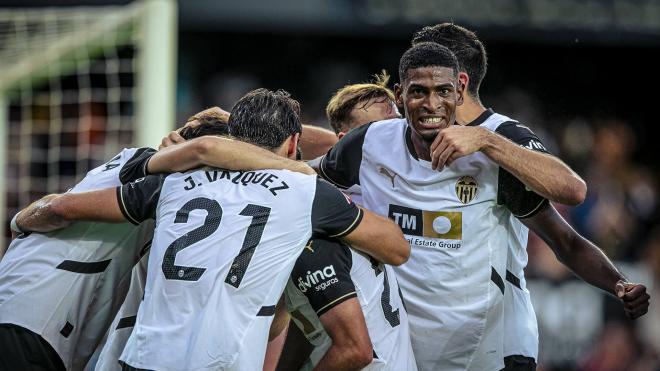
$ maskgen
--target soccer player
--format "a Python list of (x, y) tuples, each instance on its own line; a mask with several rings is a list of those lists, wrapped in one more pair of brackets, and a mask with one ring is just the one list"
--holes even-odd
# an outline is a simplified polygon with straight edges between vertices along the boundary
[[(64, 230), (46, 234), (22, 234), (11, 243), (7, 253), (0, 263), (0, 342), (5, 351), (0, 352), (0, 369), (26, 369), (28, 363), (39, 364), (48, 369), (82, 369), (88, 361), (122, 302), (129, 283), (131, 269), (149, 248), (153, 227), (146, 223), (137, 229), (129, 224), (77, 223)], [(152, 158), (154, 150), (147, 148), (124, 150), (107, 163), (89, 172), (84, 179), (71, 190), (70, 194), (117, 185), (144, 176), (152, 161), (158, 166), (153, 171), (171, 171), (182, 168), (177, 161), (187, 161), (190, 167), (208, 164), (203, 152), (195, 151), (196, 163), (190, 163), (183, 152), (165, 151)], [(271, 158), (268, 165), (279, 168), (286, 167), (302, 172), (306, 169), (293, 161)], [(210, 131), (190, 133), (194, 134), (221, 134), (227, 131), (225, 127), (209, 127)], [(232, 142), (219, 148), (229, 150), (232, 145), (237, 152), (244, 150), (240, 142)], [(242, 158), (232, 160), (228, 165), (240, 166)], [(204, 114), (202, 121), (211, 121), (215, 118)], [(221, 150), (213, 157), (228, 157)], [(22, 232), (14, 225), (14, 234)], [(33, 205), (44, 205), (41, 200)], [(199, 138), (206, 143), (209, 138)], [(200, 124), (189, 121), (188, 125)], [(262, 152), (261, 158), (268, 160)], [(158, 160), (162, 154), (164, 161)]]
[[(395, 274), (390, 266), (381, 264), (337, 241), (326, 239), (312, 239), (297, 261), (285, 292), (287, 305), (297, 329), (290, 327), (278, 367), (282, 370), (297, 369), (309, 358), (306, 368), (359, 369), (372, 363), (371, 367), (387, 370), (416, 370), (409, 337), (407, 314), (401, 300)], [(394, 94), (386, 87), (389, 77), (384, 71), (373, 83), (347, 85), (337, 91), (330, 100), (325, 111), (330, 123), (339, 138), (355, 127), (377, 120), (399, 117), (394, 101)], [(309, 272), (328, 272), (331, 276), (320, 280)], [(298, 351), (296, 347), (301, 347), (308, 342), (314, 346), (313, 351)], [(355, 193), (350, 194), (355, 202)]]
[(344, 86), (335, 93), (330, 100), (326, 108), (326, 115), (330, 124), (339, 139), (352, 129), (371, 122), (401, 117), (399, 113), (394, 101), (395, 100), (393, 92), (386, 87), (389, 81), (389, 75), (383, 70), (376, 78), (373, 83), (352, 84)]
[[(536, 319), (524, 278), (524, 269), (527, 263), (527, 226), (535, 232), (552, 248), (559, 260), (586, 282), (616, 296), (621, 300), (627, 315), (633, 319), (646, 313), (650, 299), (643, 285), (628, 283), (626, 279), (597, 247), (574, 231), (549, 203), (545, 203), (537, 214), (524, 219), (510, 218), (507, 228), (511, 233), (507, 263), (505, 299), (505, 325), (504, 348), (506, 370), (535, 370), (538, 351), (538, 332)], [(488, 138), (493, 136), (491, 130), (477, 130), (481, 126), (496, 122), (500, 124), (496, 132), (508, 138), (513, 142), (497, 141), (497, 151), (515, 144), (525, 147), (515, 159), (511, 158), (505, 162), (495, 161), (525, 182), (532, 189), (555, 201), (572, 203), (583, 200), (583, 195), (571, 195), (572, 191), (581, 188), (573, 175), (564, 168), (559, 160), (549, 154), (536, 135), (527, 127), (514, 120), (485, 108), (479, 97), (479, 88), (486, 72), (487, 61), (485, 48), (474, 32), (449, 22), (423, 28), (414, 35), (412, 43), (434, 42), (447, 47), (456, 54), (460, 68), (459, 80), (467, 87), (463, 105), (457, 107), (457, 121), (462, 127), (454, 127), (444, 131), (437, 141), (437, 151), (449, 148), (438, 160), (440, 167), (445, 159), (459, 158), (477, 148), (489, 147)]]
[(480, 153), (466, 156), (439, 172), (432, 168), (430, 146), (441, 131), (454, 124), (456, 106), (462, 104), (463, 88), (458, 81), (458, 63), (455, 56), (446, 48), (433, 43), (412, 46), (401, 58), (399, 69), (400, 85), (395, 86), (396, 103), (405, 113), (406, 119), (392, 119), (364, 125), (351, 131), (316, 164), (323, 177), (344, 188), (360, 185), (365, 208), (394, 219), (402, 228), (412, 247), (410, 262), (395, 269), (409, 315), (412, 343), (419, 369), (497, 369), (502, 367), (501, 330), (504, 286), (503, 279), (506, 261), (506, 234), (499, 222), (513, 215), (532, 215), (542, 200), (526, 198), (523, 183), (498, 184), (498, 165)]
[[(407, 314), (399, 293), (399, 287), (392, 268), (333, 239), (313, 238), (296, 262), (285, 292), (287, 307), (294, 322), (314, 348), (311, 353), (309, 367), (315, 367), (320, 370), (331, 369), (361, 369), (368, 366), (384, 370), (417, 370), (410, 342)], [(307, 354), (290, 354), (292, 343), (302, 339), (287, 339), (283, 352), (286, 359), (278, 365), (278, 369), (292, 369), (306, 360)], [(292, 331), (290, 337), (300, 333)]]
[[(294, 263), (313, 231), (341, 238), (386, 263), (401, 264), (408, 258), (409, 247), (397, 226), (386, 219), (360, 209), (330, 185), (311, 176), (279, 170), (243, 172), (207, 168), (183, 173), (148, 177), (121, 187), (81, 194), (56, 196), (42, 208), (43, 216), (26, 210), (17, 220), (19, 227), (34, 231), (45, 231), (67, 225), (71, 220), (84, 219), (139, 222), (154, 217), (158, 220), (151, 251), (144, 300), (140, 307), (135, 328), (121, 357), (125, 369), (143, 368), (164, 370), (207, 369), (255, 370), (261, 368), (274, 306), (283, 290)], [(301, 128), (297, 103), (285, 93), (259, 89), (244, 96), (232, 110), (228, 128), (232, 136), (265, 148), (284, 157), (294, 158)]]
[[(121, 306), (107, 332), (107, 337), (94, 368), (95, 371), (121, 370), (119, 358), (131, 333), (137, 317), (137, 312), (144, 293), (148, 261), (148, 254), (145, 254), (135, 266), (132, 271), (129, 289)], [(190, 118), (184, 127), (176, 132), (183, 140), (189, 140), (207, 135), (228, 135), (228, 130), (226, 123), (222, 123), (223, 116), (213, 111), (206, 110)]]

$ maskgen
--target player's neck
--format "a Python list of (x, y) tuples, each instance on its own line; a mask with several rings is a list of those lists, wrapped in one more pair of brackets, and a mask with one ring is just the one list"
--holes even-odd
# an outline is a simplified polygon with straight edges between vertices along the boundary
[(466, 125), (470, 123), (479, 117), (486, 109), (483, 105), (478, 98), (474, 98), (466, 94), (464, 97), (464, 101), (463, 104), (457, 107), (456, 122), (460, 125)]
[(432, 141), (427, 141), (413, 131), (412, 130), (410, 137), (412, 143), (415, 151), (419, 159), (427, 161), (431, 161), (431, 153), (430, 149), (431, 147)]

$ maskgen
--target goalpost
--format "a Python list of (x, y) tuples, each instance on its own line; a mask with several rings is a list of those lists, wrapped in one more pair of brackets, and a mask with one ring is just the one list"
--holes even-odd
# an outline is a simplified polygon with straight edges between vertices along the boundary
[(101, 164), (125, 147), (155, 146), (172, 127), (175, 115), (176, 2), (172, 0), (141, 0), (122, 6), (99, 6), (46, 8), (0, 9), (0, 157), (0, 258), (6, 244), (5, 233), (9, 218), (32, 201), (46, 194), (66, 191), (84, 176), (88, 170)]

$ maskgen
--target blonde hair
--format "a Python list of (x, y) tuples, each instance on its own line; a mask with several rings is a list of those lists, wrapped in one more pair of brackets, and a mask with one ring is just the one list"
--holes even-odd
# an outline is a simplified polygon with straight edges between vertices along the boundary
[(395, 98), (393, 92), (387, 87), (390, 77), (386, 71), (382, 70), (380, 74), (375, 74), (373, 82), (346, 85), (337, 91), (331, 98), (326, 108), (326, 115), (330, 124), (336, 133), (342, 132), (343, 126), (350, 124), (351, 119), (350, 115), (352, 110), (360, 103), (365, 103), (374, 98), (386, 98), (394, 102)]

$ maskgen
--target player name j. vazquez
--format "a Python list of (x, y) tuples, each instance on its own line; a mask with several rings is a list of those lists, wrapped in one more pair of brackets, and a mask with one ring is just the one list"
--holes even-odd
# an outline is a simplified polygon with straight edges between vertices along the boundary
[(265, 188), (276, 197), (279, 192), (290, 188), (285, 182), (280, 180), (278, 176), (266, 171), (248, 171), (208, 170), (203, 171), (204, 176), (200, 176), (203, 173), (197, 172), (190, 176), (186, 177), (183, 181), (185, 183), (184, 190), (189, 191), (201, 186), (221, 180), (232, 182), (237, 185), (248, 186), (252, 185), (254, 186), (258, 185)]

